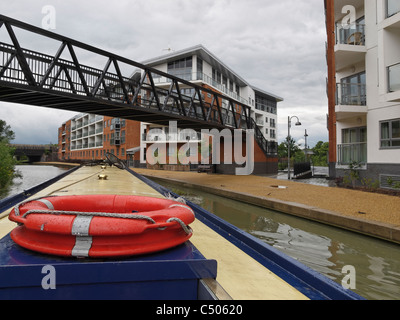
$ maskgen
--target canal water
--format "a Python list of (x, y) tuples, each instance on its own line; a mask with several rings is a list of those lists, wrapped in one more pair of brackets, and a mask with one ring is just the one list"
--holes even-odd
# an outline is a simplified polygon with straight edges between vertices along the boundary
[(347, 274), (341, 272), (344, 266), (353, 266), (356, 271), (356, 287), (353, 291), (370, 300), (400, 300), (400, 246), (395, 244), (365, 236), (285, 214), (218, 196), (202, 192), (175, 184), (162, 182), (152, 178), (156, 182), (166, 187), (190, 201), (197, 204), (228, 222), (245, 231), (340, 284)]
[(61, 174), (70, 169), (71, 168), (57, 166), (39, 165), (17, 165), (16, 170), (22, 175), (21, 178), (14, 178), (13, 182), (7, 190), (3, 190), (0, 195), (0, 199), (3, 199), (13, 195), (18, 194), (41, 183), (53, 178)]

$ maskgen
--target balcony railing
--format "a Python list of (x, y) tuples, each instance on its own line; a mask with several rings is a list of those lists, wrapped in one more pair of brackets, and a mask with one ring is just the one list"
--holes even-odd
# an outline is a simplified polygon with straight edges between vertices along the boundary
[(362, 106), (366, 106), (366, 85), (357, 83), (356, 84), (350, 83), (341, 83), (337, 85), (336, 96), (336, 105), (349, 105)]
[(387, 0), (387, 16), (388, 18), (394, 15), (399, 12), (400, 12), (400, 2), (397, 0)]
[(389, 88), (389, 92), (394, 92), (400, 90), (400, 63), (388, 67), (388, 72)]
[(336, 44), (359, 45), (363, 46), (364, 44), (365, 46), (365, 25), (363, 24), (354, 23), (349, 25), (342, 25), (342, 23), (337, 23), (336, 26)]
[(348, 165), (352, 163), (352, 162), (356, 162), (360, 164), (366, 164), (367, 162), (367, 143), (365, 142), (363, 143), (356, 143), (342, 144), (338, 145), (338, 164), (343, 165)]
[[(248, 104), (249, 103), (247, 99), (245, 99), (239, 95), (235, 92), (230, 90), (229, 89), (228, 87), (214, 80), (209, 76), (201, 72), (191, 72), (193, 73), (172, 74), (175, 76), (188, 81), (202, 81), (214, 87), (219, 90), (219, 91), (224, 93), (230, 97), (237, 100), (238, 101)], [(164, 77), (156, 77), (153, 79), (155, 83), (168, 83), (172, 81), (168, 78)]]

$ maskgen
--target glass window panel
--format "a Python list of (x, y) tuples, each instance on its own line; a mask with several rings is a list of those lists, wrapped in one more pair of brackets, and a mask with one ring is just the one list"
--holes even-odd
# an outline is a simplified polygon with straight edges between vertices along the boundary
[(365, 72), (364, 72), (360, 74), (359, 77), (359, 83), (362, 84), (366, 84), (366, 76)]
[(387, 3), (387, 16), (389, 17), (395, 14), (400, 11), (400, 2), (397, 0), (388, 0)]
[(203, 71), (203, 62), (198, 56), (197, 59), (197, 72), (198, 72), (202, 73)]
[(393, 140), (395, 138), (400, 138), (400, 120), (398, 121), (393, 121), (392, 124), (392, 136)]
[(359, 161), (363, 163), (366, 163), (367, 161), (367, 144), (361, 144), (360, 147), (360, 157)]
[(388, 68), (389, 76), (389, 91), (392, 92), (400, 90), (400, 64), (395, 64), (397, 65), (391, 66)]
[(349, 130), (346, 129), (342, 131), (342, 142), (345, 143), (350, 143), (350, 139)]
[(363, 127), (365, 128), (360, 128), (360, 142), (367, 142), (367, 128)]
[(358, 142), (357, 133), (357, 129), (350, 129), (350, 141), (351, 143)]
[(383, 122), (385, 123), (381, 123), (381, 139), (389, 139), (389, 122)]
[(395, 147), (400, 147), (400, 140), (393, 140), (392, 142), (392, 146)]

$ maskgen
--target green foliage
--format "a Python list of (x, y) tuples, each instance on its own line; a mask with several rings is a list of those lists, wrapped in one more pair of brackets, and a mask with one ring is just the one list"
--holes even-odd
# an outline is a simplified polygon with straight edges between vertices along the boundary
[(400, 182), (395, 182), (392, 177), (388, 177), (387, 180), (388, 185), (392, 188), (396, 189), (400, 189)]
[(15, 138), (15, 134), (11, 129), (11, 128), (5, 121), (0, 119), (0, 142), (11, 143), (9, 142)]
[(368, 190), (375, 190), (379, 188), (380, 186), (380, 184), (378, 180), (373, 180), (370, 178), (364, 178), (362, 179), (361, 180), (361, 184)]
[[(288, 156), (288, 142), (286, 137), (286, 140), (279, 145), (278, 148), (278, 157), (281, 158), (287, 158)], [(290, 138), (290, 150), (291, 158), (296, 156), (295, 155), (299, 152), (302, 152), (302, 150), (300, 150), (299, 145), (297, 145), (293, 138)]]
[(14, 133), (4, 120), (0, 120), (0, 190), (6, 188), (11, 182), (13, 178), (21, 175), (15, 171), (15, 167), (16, 161), (13, 156), (15, 150), (9, 146), (10, 141), (14, 139), (15, 135)]
[(312, 150), (313, 152), (312, 161), (315, 166), (327, 166), (328, 164), (328, 156), (329, 146), (329, 142), (327, 142), (319, 141)]
[[(297, 145), (293, 138), (291, 138), (290, 141), (290, 154), (291, 162), (300, 162), (304, 161), (305, 157), (304, 151), (300, 149), (300, 145)], [(285, 141), (281, 143), (278, 147), (278, 155), (279, 159), (286, 159), (286, 161), (280, 161), (278, 165), (279, 170), (282, 170), (287, 168), (288, 147), (288, 143), (287, 138)]]
[[(313, 165), (318, 166), (328, 166), (328, 160), (329, 142), (319, 141), (312, 150), (313, 154), (311, 158)], [(292, 138), (290, 142), (291, 148), (291, 160), (297, 162), (301, 162), (305, 160), (305, 154), (303, 150), (301, 150), (299, 144), (298, 146)], [(278, 146), (278, 157), (281, 159), (287, 158), (288, 154), (287, 139)], [(283, 169), (287, 167), (283, 162), (280, 162), (280, 168), (278, 169)]]
[(9, 147), (5, 142), (0, 142), (0, 189), (3, 189), (7, 187), (15, 176), (18, 176), (18, 174), (15, 170), (14, 167), (15, 168), (16, 161), (13, 157), (14, 149)]
[[(343, 178), (343, 183), (347, 184), (345, 185), (350, 185), (351, 182), (353, 188), (357, 187), (356, 186), (356, 182), (360, 179), (359, 170), (361, 166), (358, 162), (353, 162), (349, 164), (349, 169), (346, 173)], [(364, 181), (364, 183), (367, 183), (369, 181)]]

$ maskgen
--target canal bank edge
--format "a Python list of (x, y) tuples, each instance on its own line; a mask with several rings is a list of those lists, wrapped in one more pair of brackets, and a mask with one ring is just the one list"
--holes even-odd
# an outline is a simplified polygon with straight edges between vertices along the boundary
[(189, 187), (220, 196), (227, 197), (234, 200), (281, 212), (302, 218), (359, 233), (384, 240), (400, 244), (400, 227), (391, 224), (373, 221), (368, 221), (342, 215), (332, 211), (298, 203), (279, 200), (256, 196), (241, 192), (241, 193), (208, 186), (205, 186), (180, 180), (150, 175), (140, 173), (144, 176), (150, 179), (155, 179), (162, 181), (176, 183), (184, 187)]

